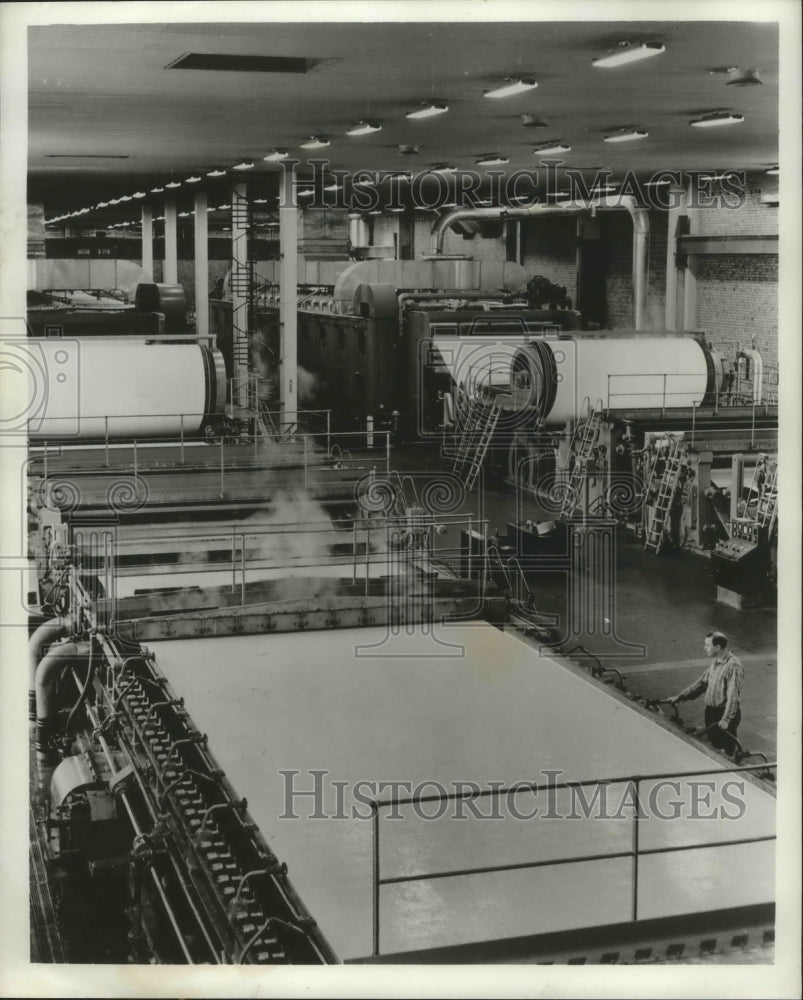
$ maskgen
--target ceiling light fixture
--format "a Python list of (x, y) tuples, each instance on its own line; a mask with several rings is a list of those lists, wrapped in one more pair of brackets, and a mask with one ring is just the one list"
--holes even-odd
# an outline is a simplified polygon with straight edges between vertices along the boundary
[(765, 171), (766, 175), (771, 176), (779, 176), (779, 166), (775, 166), (771, 167)]
[(164, 215), (162, 215), (154, 217), (153, 221), (162, 221), (166, 220)]
[(399, 144), (397, 147), (399, 155), (407, 156), (412, 155), (418, 155), (420, 150), (419, 145), (403, 144)]
[(373, 122), (360, 121), (345, 133), (348, 136), (354, 137), (361, 136), (377, 132), (382, 130), (382, 126), (380, 124)]
[(267, 198), (254, 198), (252, 201), (253, 204), (267, 204)]
[(266, 154), (263, 158), (264, 161), (269, 162), (278, 162), (284, 160), (289, 156), (289, 152), (284, 149), (278, 149), (274, 148), (270, 153)]
[[(120, 203), (121, 199), (117, 198), (115, 199), (110, 199), (109, 203), (108, 204), (114, 206), (112, 205), (116, 205)], [(75, 212), (71, 214), (78, 214)]]
[(387, 180), (400, 179), (411, 180), (412, 174), (408, 171), (389, 171), (391, 172), (384, 173), (382, 179)]
[(185, 179), (185, 183), (191, 184), (198, 183), (202, 180), (200, 176), (191, 176)]
[(170, 189), (175, 189), (180, 187), (181, 183), (176, 181), (172, 181), (165, 184), (165, 188)]
[(571, 146), (562, 142), (551, 142), (542, 144), (533, 148), (533, 155), (544, 155), (556, 153), (565, 153), (571, 151)]
[(487, 165), (487, 166), (508, 164), (509, 158), (496, 153), (483, 154), (483, 155), (475, 161), (477, 165)]
[(649, 134), (646, 130), (631, 128), (622, 128), (615, 133), (604, 136), (604, 141), (610, 143), (624, 142), (637, 140), (647, 138)]
[(323, 187), (323, 191), (328, 192), (335, 192), (341, 189), (342, 186), (336, 181), (332, 183)]
[(164, 191), (164, 187), (162, 187), (156, 186), (151, 189), (151, 193), (161, 193)]
[(655, 42), (632, 44), (625, 41), (620, 43), (617, 48), (612, 50), (605, 55), (592, 60), (592, 66), (599, 68), (614, 68), (651, 57), (666, 52), (663, 44)]
[(296, 193), (297, 198), (303, 198), (312, 197), (315, 193), (314, 189), (310, 188), (305, 189), (299, 189)]
[(405, 117), (409, 119), (422, 119), (434, 117), (444, 113), (448, 112), (449, 108), (447, 104), (440, 102), (423, 102), (416, 110), (406, 113)]
[(183, 211), (178, 213), (179, 217), (189, 217), (190, 213), (189, 211)]
[(331, 144), (329, 138), (312, 136), (300, 144), (300, 148), (305, 149), (316, 149), (328, 147)]
[(254, 162), (250, 161), (244, 160), (232, 166), (233, 171), (234, 170), (242, 171), (246, 170), (254, 168)]
[(513, 96), (535, 89), (538, 85), (536, 81), (532, 79), (515, 79), (507, 76), (504, 84), (492, 90), (484, 91), (483, 97), (495, 99)]
[(762, 85), (763, 81), (760, 78), (758, 69), (744, 69), (735, 67), (728, 69), (729, 78), (726, 82), (726, 85), (744, 87), (742, 86)]
[(119, 201), (122, 202), (127, 202), (132, 200), (132, 196), (125, 195), (120, 197)]
[(140, 191), (138, 191), (133, 193), (133, 198), (137, 199), (141, 199), (146, 197), (146, 192)]
[(436, 164), (428, 167), (428, 172), (440, 174), (450, 174), (456, 172), (456, 166), (449, 164)]
[(689, 124), (695, 127), (714, 127), (723, 126), (740, 123), (744, 121), (744, 116), (740, 114), (735, 114), (727, 112), (712, 112), (701, 117), (690, 121)]
[(231, 205), (227, 203), (220, 204), (222, 205), (217, 206), (218, 210), (229, 210), (231, 207)]
[(221, 177), (226, 175), (226, 170), (217, 168), (215, 168), (207, 172), (206, 177)]
[(533, 115), (529, 114), (521, 114), (521, 125), (525, 127), (540, 128), (547, 128), (547, 123)]
[(395, 213), (400, 213), (405, 211), (405, 208), (401, 206), (388, 206), (388, 211)]
[(99, 202), (96, 207), (99, 209), (102, 209), (108, 207), (109, 202)]

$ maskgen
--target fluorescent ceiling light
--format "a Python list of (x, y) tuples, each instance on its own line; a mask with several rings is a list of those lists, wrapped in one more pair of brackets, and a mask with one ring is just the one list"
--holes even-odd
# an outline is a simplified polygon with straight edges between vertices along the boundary
[(315, 193), (314, 189), (310, 188), (296, 190), (296, 197), (303, 198), (312, 197)]
[(409, 171), (390, 171), (392, 172), (385, 173), (382, 178), (384, 180), (403, 179), (410, 180), (412, 175)]
[(348, 130), (345, 134), (352, 137), (361, 136), (377, 132), (383, 129), (380, 124), (376, 123), (361, 121)]
[(389, 212), (398, 213), (405, 211), (404, 207), (398, 206), (389, 206), (388, 209)]
[(245, 160), (233, 165), (232, 169), (240, 171), (245, 170), (252, 169), (254, 166), (254, 162)]
[(671, 179), (665, 178), (661, 178), (663, 179), (651, 180), (645, 182), (644, 186), (661, 186), (666, 185), (672, 183)]
[(736, 172), (732, 171), (728, 171), (723, 173), (716, 173), (700, 175), (700, 180), (709, 182), (720, 181), (730, 176)]
[(226, 170), (222, 169), (215, 168), (207, 172), (206, 176), (211, 177), (221, 177), (226, 175)]
[(176, 181), (172, 181), (165, 184), (165, 188), (171, 189), (175, 189), (181, 187), (181, 183)]
[(146, 192), (140, 191), (138, 191), (133, 193), (133, 198), (137, 199), (141, 199), (146, 197)]
[(661, 54), (665, 51), (665, 46), (660, 43), (647, 43), (631, 44), (623, 41), (616, 49), (612, 50), (604, 56), (592, 60), (592, 65), (598, 68), (613, 68)]
[(485, 154), (475, 161), (477, 165), (500, 165), (509, 163), (509, 158), (496, 153)]
[(278, 162), (285, 159), (289, 156), (289, 152), (284, 149), (274, 149), (262, 158), (267, 162)]
[(515, 79), (507, 77), (505, 84), (493, 89), (484, 92), (484, 97), (489, 98), (503, 98), (517, 95), (538, 87), (537, 81), (530, 79)]
[(449, 164), (436, 164), (428, 167), (428, 172), (440, 174), (450, 174), (456, 172), (456, 166)]
[(220, 204), (222, 205), (217, 206), (218, 210), (229, 210), (231, 207), (231, 205), (227, 203)]
[(267, 198), (254, 198), (252, 202), (254, 204), (266, 204), (267, 202)]
[(120, 201), (121, 202), (127, 202), (132, 200), (132, 196), (124, 195), (125, 196), (121, 196)]
[(301, 149), (316, 149), (328, 147), (330, 144), (330, 140), (326, 138), (322, 137), (311, 136), (299, 145)]
[(338, 182), (334, 182), (330, 184), (323, 187), (323, 191), (328, 192), (335, 192), (341, 190), (341, 186)]
[(543, 145), (534, 147), (533, 152), (534, 155), (542, 155), (556, 153), (563, 153), (571, 151), (571, 146), (562, 142), (552, 142), (543, 144)]
[[(110, 199), (109, 203), (107, 204), (111, 205), (115, 205), (119, 204), (121, 199), (117, 198), (115, 199)], [(77, 212), (75, 212), (71, 214), (77, 214)]]
[(185, 183), (191, 184), (198, 183), (202, 180), (200, 176), (191, 176), (185, 179)]
[(770, 168), (765, 171), (766, 175), (771, 176), (779, 176), (779, 167), (777, 165)]
[(529, 114), (521, 114), (521, 125), (525, 127), (540, 128), (547, 128), (547, 123), (533, 115)]
[(725, 84), (729, 86), (743, 86), (762, 85), (763, 81), (760, 78), (758, 69), (744, 69), (736, 67), (728, 69), (729, 78)]
[(696, 119), (690, 120), (689, 125), (697, 127), (714, 127), (740, 123), (744, 121), (744, 116), (740, 114), (735, 114), (724, 112), (715, 112)]
[(632, 141), (642, 139), (648, 137), (648, 131), (641, 129), (630, 129), (624, 128), (612, 134), (604, 137), (604, 142), (614, 143)]
[(161, 193), (164, 191), (164, 187), (162, 187), (156, 186), (151, 189), (151, 193)]
[(423, 119), (433, 117), (448, 112), (449, 107), (446, 103), (429, 102), (425, 102), (417, 109), (407, 113), (405, 117), (409, 119)]
[(178, 213), (179, 218), (180, 217), (189, 217), (190, 213), (189, 211), (183, 211)]
[(164, 221), (165, 217), (164, 215), (159, 215), (161, 216), (156, 216), (153, 221)]
[(100, 209), (108, 207), (109, 202), (99, 202), (97, 206), (98, 209)]

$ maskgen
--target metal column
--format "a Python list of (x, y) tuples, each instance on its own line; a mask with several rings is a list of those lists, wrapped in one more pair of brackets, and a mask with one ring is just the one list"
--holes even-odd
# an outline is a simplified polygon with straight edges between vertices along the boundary
[(678, 275), (679, 267), (677, 259), (677, 249), (678, 227), (680, 217), (685, 211), (685, 193), (683, 189), (672, 185), (669, 190), (670, 202), (674, 206), (668, 210), (668, 232), (667, 237), (665, 303), (665, 329), (675, 331), (678, 327)]
[(165, 234), (164, 247), (164, 261), (163, 280), (165, 284), (176, 284), (178, 280), (177, 267), (177, 213), (175, 199), (165, 200), (164, 209), (164, 230)]
[(207, 195), (205, 191), (197, 191), (195, 198), (194, 238), (195, 298), (196, 332), (197, 336), (206, 336), (209, 332), (209, 304), (208, 227), (207, 204)]
[(252, 287), (252, 277), (249, 250), (250, 216), (247, 185), (245, 181), (233, 181), (231, 189), (231, 217), (232, 265), (230, 281), (232, 301), (232, 344), (233, 360), (232, 373), (234, 379), (231, 404), (247, 406), (247, 388), (249, 364), (250, 303)]
[(141, 228), (142, 232), (141, 236), (142, 248), (142, 267), (152, 281), (153, 275), (153, 215), (151, 206), (148, 204), (141, 205)]
[(282, 422), (293, 423), (297, 421), (298, 398), (297, 383), (297, 294), (298, 272), (298, 214), (294, 194), (294, 184), (295, 166), (283, 169), (279, 202), (280, 240), (280, 310), (281, 416)]

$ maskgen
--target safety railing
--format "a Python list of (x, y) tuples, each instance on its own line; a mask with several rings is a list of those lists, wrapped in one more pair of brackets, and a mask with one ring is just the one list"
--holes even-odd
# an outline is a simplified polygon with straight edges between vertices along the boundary
[[(71, 443), (85, 450), (103, 450), (103, 469), (130, 470), (135, 478), (148, 471), (165, 471), (166, 465), (175, 470), (217, 467), (219, 471), (218, 495), (224, 499), (232, 478), (246, 469), (262, 466), (296, 468), (305, 488), (309, 486), (313, 473), (317, 481), (341, 474), (343, 463), (335, 459), (348, 449), (350, 469), (383, 467), (386, 475), (390, 470), (392, 430), (333, 432), (326, 426), (328, 411), (314, 411), (326, 428), (317, 432), (296, 431), (279, 441), (271, 441), (260, 432), (252, 433), (233, 427), (223, 433), (199, 434), (199, 423), (204, 414), (171, 414), (132, 416), (124, 418), (101, 416), (85, 418), (92, 438), (78, 442), (61, 435), (30, 442), (31, 458), (42, 458), (44, 477), (67, 468), (74, 472), (69, 459)], [(140, 429), (137, 434), (118, 438), (114, 435), (117, 420), (131, 422)], [(158, 430), (168, 421), (176, 428), (172, 433), (142, 433), (149, 421)], [(94, 467), (84, 458), (80, 464), (85, 472)], [(166, 458), (165, 445), (178, 449)], [(59, 460), (56, 469), (50, 467), (51, 457)], [(179, 495), (184, 489), (179, 486), (174, 488)], [(113, 453), (119, 460), (112, 461)]]
[[(487, 521), (480, 521), (472, 514), (449, 514), (436, 519), (429, 516), (409, 520), (403, 517), (347, 518), (330, 521), (284, 522), (246, 529), (240, 523), (199, 531), (197, 525), (183, 530), (126, 537), (118, 535), (114, 552), (104, 549), (99, 565), (105, 570), (107, 562), (145, 552), (148, 557), (148, 573), (158, 564), (158, 554), (163, 553), (171, 576), (196, 575), (200, 572), (230, 574), (230, 592), (239, 590), (244, 604), (247, 579), (256, 580), (264, 573), (298, 575), (297, 570), (309, 570), (309, 575), (335, 567), (341, 567), (344, 580), (350, 576), (353, 586), (363, 580), (366, 594), (371, 580), (387, 575), (391, 569), (399, 567), (399, 552), (412, 561), (423, 557), (432, 569), (453, 577), (460, 576), (462, 549), (452, 541), (455, 532), (487, 527)], [(144, 567), (129, 561), (125, 575), (140, 576)], [(180, 561), (176, 564), (170, 554), (180, 551)], [(187, 543), (197, 544), (197, 558), (193, 558), (193, 550)], [(329, 551), (333, 547), (341, 548), (339, 553)]]
[[(714, 767), (701, 770), (546, 783), (519, 783), (511, 787), (462, 791), (451, 793), (403, 797), (371, 801), (372, 841), (372, 956), (380, 957), (380, 893), (383, 886), (451, 879), (505, 872), (580, 865), (595, 862), (630, 859), (631, 871), (629, 892), (630, 920), (639, 921), (639, 861), (646, 857), (673, 854), (686, 851), (720, 848), (774, 841), (777, 835), (771, 834), (645, 848), (640, 842), (641, 822), (644, 804), (639, 791), (645, 783), (723, 774), (760, 771), (777, 768), (777, 762), (768, 764), (742, 765), (723, 768)], [(612, 786), (624, 786), (630, 790), (629, 804), (633, 807), (628, 849), (501, 864), (478, 865), (467, 868), (390, 876), (383, 876), (381, 871), (380, 838), (381, 810), (406, 806), (483, 799), (498, 800), (500, 796), (582, 789), (587, 788), (608, 789)]]

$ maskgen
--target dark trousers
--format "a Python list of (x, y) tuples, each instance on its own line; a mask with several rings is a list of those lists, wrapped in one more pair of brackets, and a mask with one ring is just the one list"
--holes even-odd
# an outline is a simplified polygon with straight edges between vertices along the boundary
[(705, 725), (708, 730), (708, 735), (711, 745), (716, 748), (731, 753), (736, 749), (736, 743), (727, 734), (735, 738), (738, 727), (741, 720), (741, 710), (738, 708), (726, 731), (717, 726), (724, 713), (725, 705), (717, 707), (705, 706)]

